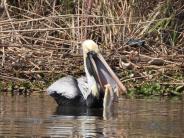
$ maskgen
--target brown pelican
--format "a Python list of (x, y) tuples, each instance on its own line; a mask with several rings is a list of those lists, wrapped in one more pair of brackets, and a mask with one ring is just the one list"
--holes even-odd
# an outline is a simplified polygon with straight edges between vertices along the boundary
[(69, 106), (83, 106), (91, 108), (99, 108), (103, 107), (106, 108), (110, 106), (119, 90), (125, 92), (126, 92), (126, 88), (124, 86), (109, 66), (104, 59), (100, 53), (98, 46), (93, 40), (85, 40), (82, 44), (83, 51), (84, 65), (86, 76), (87, 77), (81, 77), (77, 79), (71, 76), (67, 76), (60, 79), (53, 83), (47, 90), (48, 94), (54, 98), (58, 105)]

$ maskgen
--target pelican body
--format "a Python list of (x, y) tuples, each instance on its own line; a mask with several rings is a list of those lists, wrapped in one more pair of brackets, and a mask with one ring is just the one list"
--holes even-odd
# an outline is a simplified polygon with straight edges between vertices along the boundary
[(55, 82), (50, 86), (49, 86), (47, 90), (48, 94), (54, 98), (58, 105), (67, 106), (79, 106), (91, 108), (103, 108), (101, 107), (107, 108), (111, 105), (119, 91), (121, 91), (126, 92), (126, 88), (124, 86), (109, 66), (104, 59), (100, 53), (98, 46), (93, 40), (86, 40), (82, 43), (83, 53), (84, 63), (84, 67), (86, 75), (86, 77), (75, 78), (72, 76), (67, 76), (60, 79)]

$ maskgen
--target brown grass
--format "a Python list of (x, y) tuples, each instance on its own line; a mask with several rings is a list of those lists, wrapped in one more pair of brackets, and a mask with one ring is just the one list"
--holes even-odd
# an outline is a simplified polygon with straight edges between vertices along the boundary
[[(183, 55), (184, 51), (183, 44), (184, 39), (183, 30), (184, 24), (183, 20), (184, 16), (184, 4), (182, 0), (160, 0), (146, 1), (142, 0), (138, 1), (131, 1), (126, 0), (114, 1), (110, 0), (102, 1), (93, 0), (75, 1), (69, 0), (65, 1), (59, 0), (29, 0), (31, 1), (24, 0), (18, 1), (14, 0), (5, 0), (1, 2), (0, 19), (0, 72), (1, 80), (34, 81), (46, 81), (54, 80), (59, 77), (68, 74), (77, 76), (83, 74), (83, 67), (82, 56), (80, 50), (80, 43), (86, 39), (93, 39), (99, 44), (103, 54), (107, 58), (108, 62), (118, 74), (123, 81), (128, 82), (132, 79), (137, 79), (135, 77), (148, 78), (143, 72), (151, 69), (156, 71), (155, 75), (158, 76), (166, 70), (171, 70), (175, 72), (179, 72), (183, 71), (184, 65), (183, 61), (184, 57)], [(126, 44), (130, 38), (142, 39), (146, 41), (146, 47), (131, 47)], [(132, 63), (133, 67), (131, 69), (134, 73), (134, 77), (132, 78), (127, 74), (122, 72), (126, 71), (123, 66), (124, 62)], [(164, 61), (164, 65), (151, 65), (147, 62), (158, 58)], [(183, 84), (183, 79), (178, 81)]]

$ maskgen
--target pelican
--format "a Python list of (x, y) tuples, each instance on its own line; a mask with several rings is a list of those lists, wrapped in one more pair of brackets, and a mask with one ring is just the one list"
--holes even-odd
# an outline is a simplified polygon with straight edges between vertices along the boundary
[(50, 86), (48, 87), (47, 92), (48, 94), (54, 98), (58, 105), (66, 106), (70, 106), (81, 107), (79, 106), (90, 108), (107, 108), (112, 105), (112, 104), (114, 100), (118, 95), (119, 91), (126, 92), (126, 89), (119, 79), (112, 70), (103, 57), (100, 53), (100, 51), (97, 44), (92, 40), (86, 40), (82, 42), (84, 65), (86, 76), (87, 77), (81, 77), (77, 78), (77, 79), (72, 76), (67, 76), (60, 79), (55, 82)]

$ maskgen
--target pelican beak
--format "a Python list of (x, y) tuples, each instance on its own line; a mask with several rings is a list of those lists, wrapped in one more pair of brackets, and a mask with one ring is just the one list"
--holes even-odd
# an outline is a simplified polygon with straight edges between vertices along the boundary
[(119, 92), (120, 91), (126, 93), (126, 87), (124, 86), (116, 75), (107, 63), (103, 57), (100, 53), (97, 53), (93, 51), (91, 51), (87, 53), (86, 64), (87, 64), (87, 68), (90, 74), (93, 75), (97, 83), (101, 90), (105, 91), (105, 87), (107, 84), (111, 86), (113, 90), (113, 91), (117, 92), (117, 96)]

